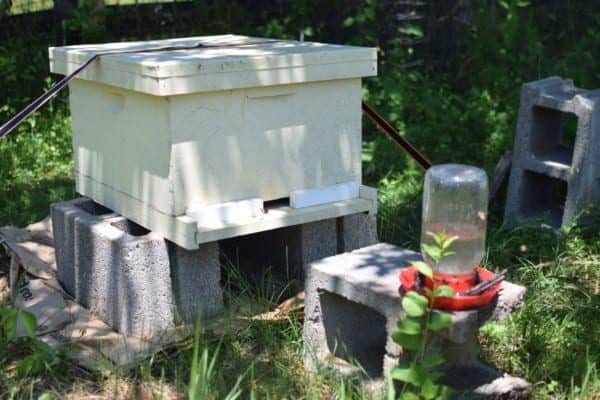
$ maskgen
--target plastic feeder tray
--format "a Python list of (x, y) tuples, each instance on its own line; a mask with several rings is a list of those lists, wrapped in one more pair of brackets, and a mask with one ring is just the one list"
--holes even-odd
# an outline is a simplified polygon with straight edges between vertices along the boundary
[[(434, 301), (433, 307), (437, 309), (454, 310), (464, 310), (477, 308), (491, 303), (494, 299), (499, 291), (501, 286), (501, 282), (487, 289), (478, 295), (467, 295), (461, 296), (460, 293), (474, 286), (475, 282), (482, 282), (490, 280), (496, 276), (493, 272), (481, 267), (476, 267), (473, 274), (465, 275), (435, 274), (434, 278), (436, 282), (436, 286), (445, 285), (450, 286), (457, 294), (453, 297), (437, 297)], [(399, 290), (401, 295), (411, 290), (423, 293), (425, 288), (433, 289), (433, 282), (418, 272), (414, 266), (409, 266), (400, 272), (400, 281), (401, 285)]]

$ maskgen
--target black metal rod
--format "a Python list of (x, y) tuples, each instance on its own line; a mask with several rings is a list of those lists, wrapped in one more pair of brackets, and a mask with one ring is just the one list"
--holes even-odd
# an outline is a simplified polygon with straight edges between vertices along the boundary
[(375, 124), (380, 130), (384, 133), (405, 152), (425, 171), (431, 167), (431, 163), (413, 144), (400, 134), (392, 124), (386, 120), (371, 107), (370, 105), (363, 101), (362, 104), (362, 110)]
[(18, 125), (59, 93), (63, 89), (67, 86), (69, 82), (73, 79), (83, 70), (93, 62), (103, 56), (120, 54), (137, 53), (189, 50), (200, 48), (221, 48), (247, 46), (269, 43), (280, 42), (280, 40), (267, 40), (221, 44), (205, 44), (200, 42), (193, 45), (183, 46), (163, 46), (151, 48), (125, 49), (104, 52), (95, 54), (91, 57), (74, 71), (63, 78), (49, 89), (19, 112), (8, 121), (0, 127), (0, 139), (4, 138), (15, 129)]

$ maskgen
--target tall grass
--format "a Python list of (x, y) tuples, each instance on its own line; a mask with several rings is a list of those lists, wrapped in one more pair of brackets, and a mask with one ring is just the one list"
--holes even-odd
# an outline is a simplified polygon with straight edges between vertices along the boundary
[(242, 393), (240, 385), (245, 375), (238, 376), (233, 386), (228, 390), (223, 390), (220, 386), (224, 385), (223, 378), (224, 373), (218, 374), (218, 368), (219, 354), (222, 342), (219, 342), (211, 355), (208, 346), (204, 345), (201, 340), (200, 329), (200, 322), (196, 322), (195, 327), (193, 353), (190, 371), (190, 377), (188, 387), (188, 398), (191, 400), (206, 400), (213, 399), (234, 400), (240, 397)]

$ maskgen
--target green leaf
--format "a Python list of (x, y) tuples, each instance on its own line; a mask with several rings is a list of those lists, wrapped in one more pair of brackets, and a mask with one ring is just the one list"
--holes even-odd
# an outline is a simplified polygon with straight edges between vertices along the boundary
[(436, 312), (431, 315), (431, 318), (428, 324), (429, 329), (436, 331), (450, 327), (452, 323), (452, 318), (450, 314), (442, 312)]
[(343, 26), (345, 27), (349, 27), (353, 25), (354, 25), (355, 21), (353, 17), (347, 17), (343, 22)]
[(454, 390), (448, 386), (444, 385), (441, 385), (438, 394), (437, 398), (440, 400), (448, 400), (452, 398), (454, 393)]
[(423, 367), (426, 368), (430, 368), (443, 364), (445, 360), (444, 359), (441, 355), (436, 354), (425, 358), (422, 363)]
[(417, 302), (423, 307), (427, 307), (428, 303), (428, 299), (424, 296), (415, 291), (410, 291), (406, 293), (404, 297), (407, 297), (412, 299)]
[(442, 236), (445, 233), (441, 232), (440, 233), (436, 233), (429, 231), (425, 233), (427, 234), (426, 235), (431, 237), (438, 246), (441, 245), (443, 239)]
[(409, 317), (398, 321), (397, 324), (398, 332), (408, 335), (415, 335), (421, 333), (421, 326), (420, 322), (415, 320)]
[(450, 287), (446, 285), (442, 285), (437, 288), (434, 292), (434, 297), (453, 297), (456, 295), (455, 294), (454, 290)]
[(409, 26), (399, 28), (398, 31), (403, 34), (413, 36), (420, 38), (423, 37), (423, 32), (421, 28), (417, 26), (413, 25), (409, 25)]
[(416, 394), (410, 391), (406, 391), (402, 393), (400, 397), (400, 400), (420, 400), (419, 396)]
[(440, 386), (435, 384), (431, 379), (426, 379), (422, 386), (421, 387), (421, 395), (427, 400), (432, 400), (437, 398), (437, 395), (440, 388)]
[(402, 306), (406, 314), (411, 317), (419, 317), (425, 314), (427, 308), (428, 302), (426, 298), (413, 291), (411, 291), (406, 293), (402, 299)]
[(419, 350), (422, 346), (423, 340), (421, 336), (417, 335), (412, 335), (406, 334), (399, 332), (394, 332), (392, 335), (392, 339), (397, 343), (404, 349), (409, 350)]
[(444, 251), (446, 250), (442, 251), (441, 258), (447, 257), (456, 254), (456, 252), (454, 251)]
[(442, 251), (439, 247), (432, 245), (424, 243), (421, 246), (424, 252), (431, 258), (435, 261), (438, 262), (440, 259), (442, 255)]
[(402, 382), (409, 383), (413, 383), (414, 381), (413, 370), (411, 367), (406, 368), (396, 367), (391, 371), (390, 376), (393, 380), (398, 380)]
[(430, 379), (434, 382), (435, 382), (444, 375), (443, 374), (443, 373), (439, 371), (434, 371), (429, 373), (429, 379)]
[(419, 272), (425, 276), (431, 278), (429, 279), (433, 278), (433, 271), (431, 267), (426, 263), (422, 261), (410, 261), (410, 262)]
[(456, 241), (459, 237), (457, 236), (453, 236), (443, 240), (442, 244), (441, 242), (441, 247), (445, 250), (449, 248), (455, 240)]
[(20, 310), (18, 313), (18, 316), (23, 325), (24, 329), (26, 333), (30, 338), (34, 338), (36, 333), (37, 326), (37, 322), (36, 318), (32, 313), (25, 311)]
[(397, 380), (417, 386), (421, 386), (427, 378), (427, 372), (421, 367), (413, 363), (412, 363), (407, 366), (400, 366), (396, 367), (391, 371), (390, 375), (392, 379)]
[(4, 332), (6, 339), (11, 340), (16, 338), (17, 314), (16, 310), (12, 309), (8, 309), (4, 316), (2, 323), (0, 326)]

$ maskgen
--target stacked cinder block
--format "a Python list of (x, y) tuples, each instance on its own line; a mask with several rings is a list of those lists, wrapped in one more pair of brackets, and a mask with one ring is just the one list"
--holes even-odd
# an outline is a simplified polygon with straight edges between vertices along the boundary
[[(348, 374), (361, 373), (351, 362), (357, 361), (371, 379), (384, 378), (403, 356), (403, 351), (391, 338), (399, 319), (404, 318), (399, 291), (399, 272), (412, 260), (421, 259), (419, 254), (390, 244), (380, 243), (350, 252), (322, 259), (309, 264), (306, 271), (304, 340), (305, 364), (308, 370), (314, 371), (321, 367), (333, 368)], [(506, 317), (516, 308), (521, 306), (525, 289), (505, 281), (499, 296), (492, 305), (479, 309), (452, 313), (453, 322), (451, 328), (439, 334), (430, 344), (432, 350), (444, 355), (447, 375), (451, 378), (457, 369), (466, 373), (464, 377), (453, 377), (452, 385), (456, 387), (467, 387), (475, 381), (477, 386), (492, 382), (503, 375), (479, 362), (478, 330), (487, 321)], [(518, 379), (516, 384), (528, 389), (527, 383)]]
[(55, 240), (58, 278), (67, 292), (114, 328), (127, 335), (149, 337), (155, 336), (174, 326), (179, 321), (192, 322), (198, 315), (213, 316), (222, 308), (222, 294), (220, 284), (220, 267), (217, 243), (209, 243), (194, 251), (185, 250), (168, 242), (158, 235), (107, 209), (87, 198), (81, 198), (52, 205), (51, 210)]
[(217, 315), (223, 304), (220, 280), (220, 249), (233, 260), (239, 254), (253, 257), (258, 269), (275, 266), (285, 279), (302, 277), (304, 265), (315, 260), (377, 242), (375, 215), (363, 213), (319, 221), (201, 245), (198, 250), (186, 250), (174, 244), (85, 197), (53, 205), (51, 210), (55, 239), (58, 278), (65, 290), (79, 302), (118, 331), (134, 336), (155, 336), (181, 322), (193, 322), (199, 315), (207, 317)]
[[(555, 228), (573, 223), (579, 212), (590, 204), (600, 202), (600, 90), (587, 90), (576, 88), (571, 80), (564, 80), (557, 77), (530, 82), (523, 85), (512, 160), (512, 168), (509, 182), (505, 213), (505, 222), (509, 227), (530, 220), (541, 218), (547, 223)], [(565, 144), (564, 123), (565, 113), (573, 114), (578, 118), (574, 144)]]

